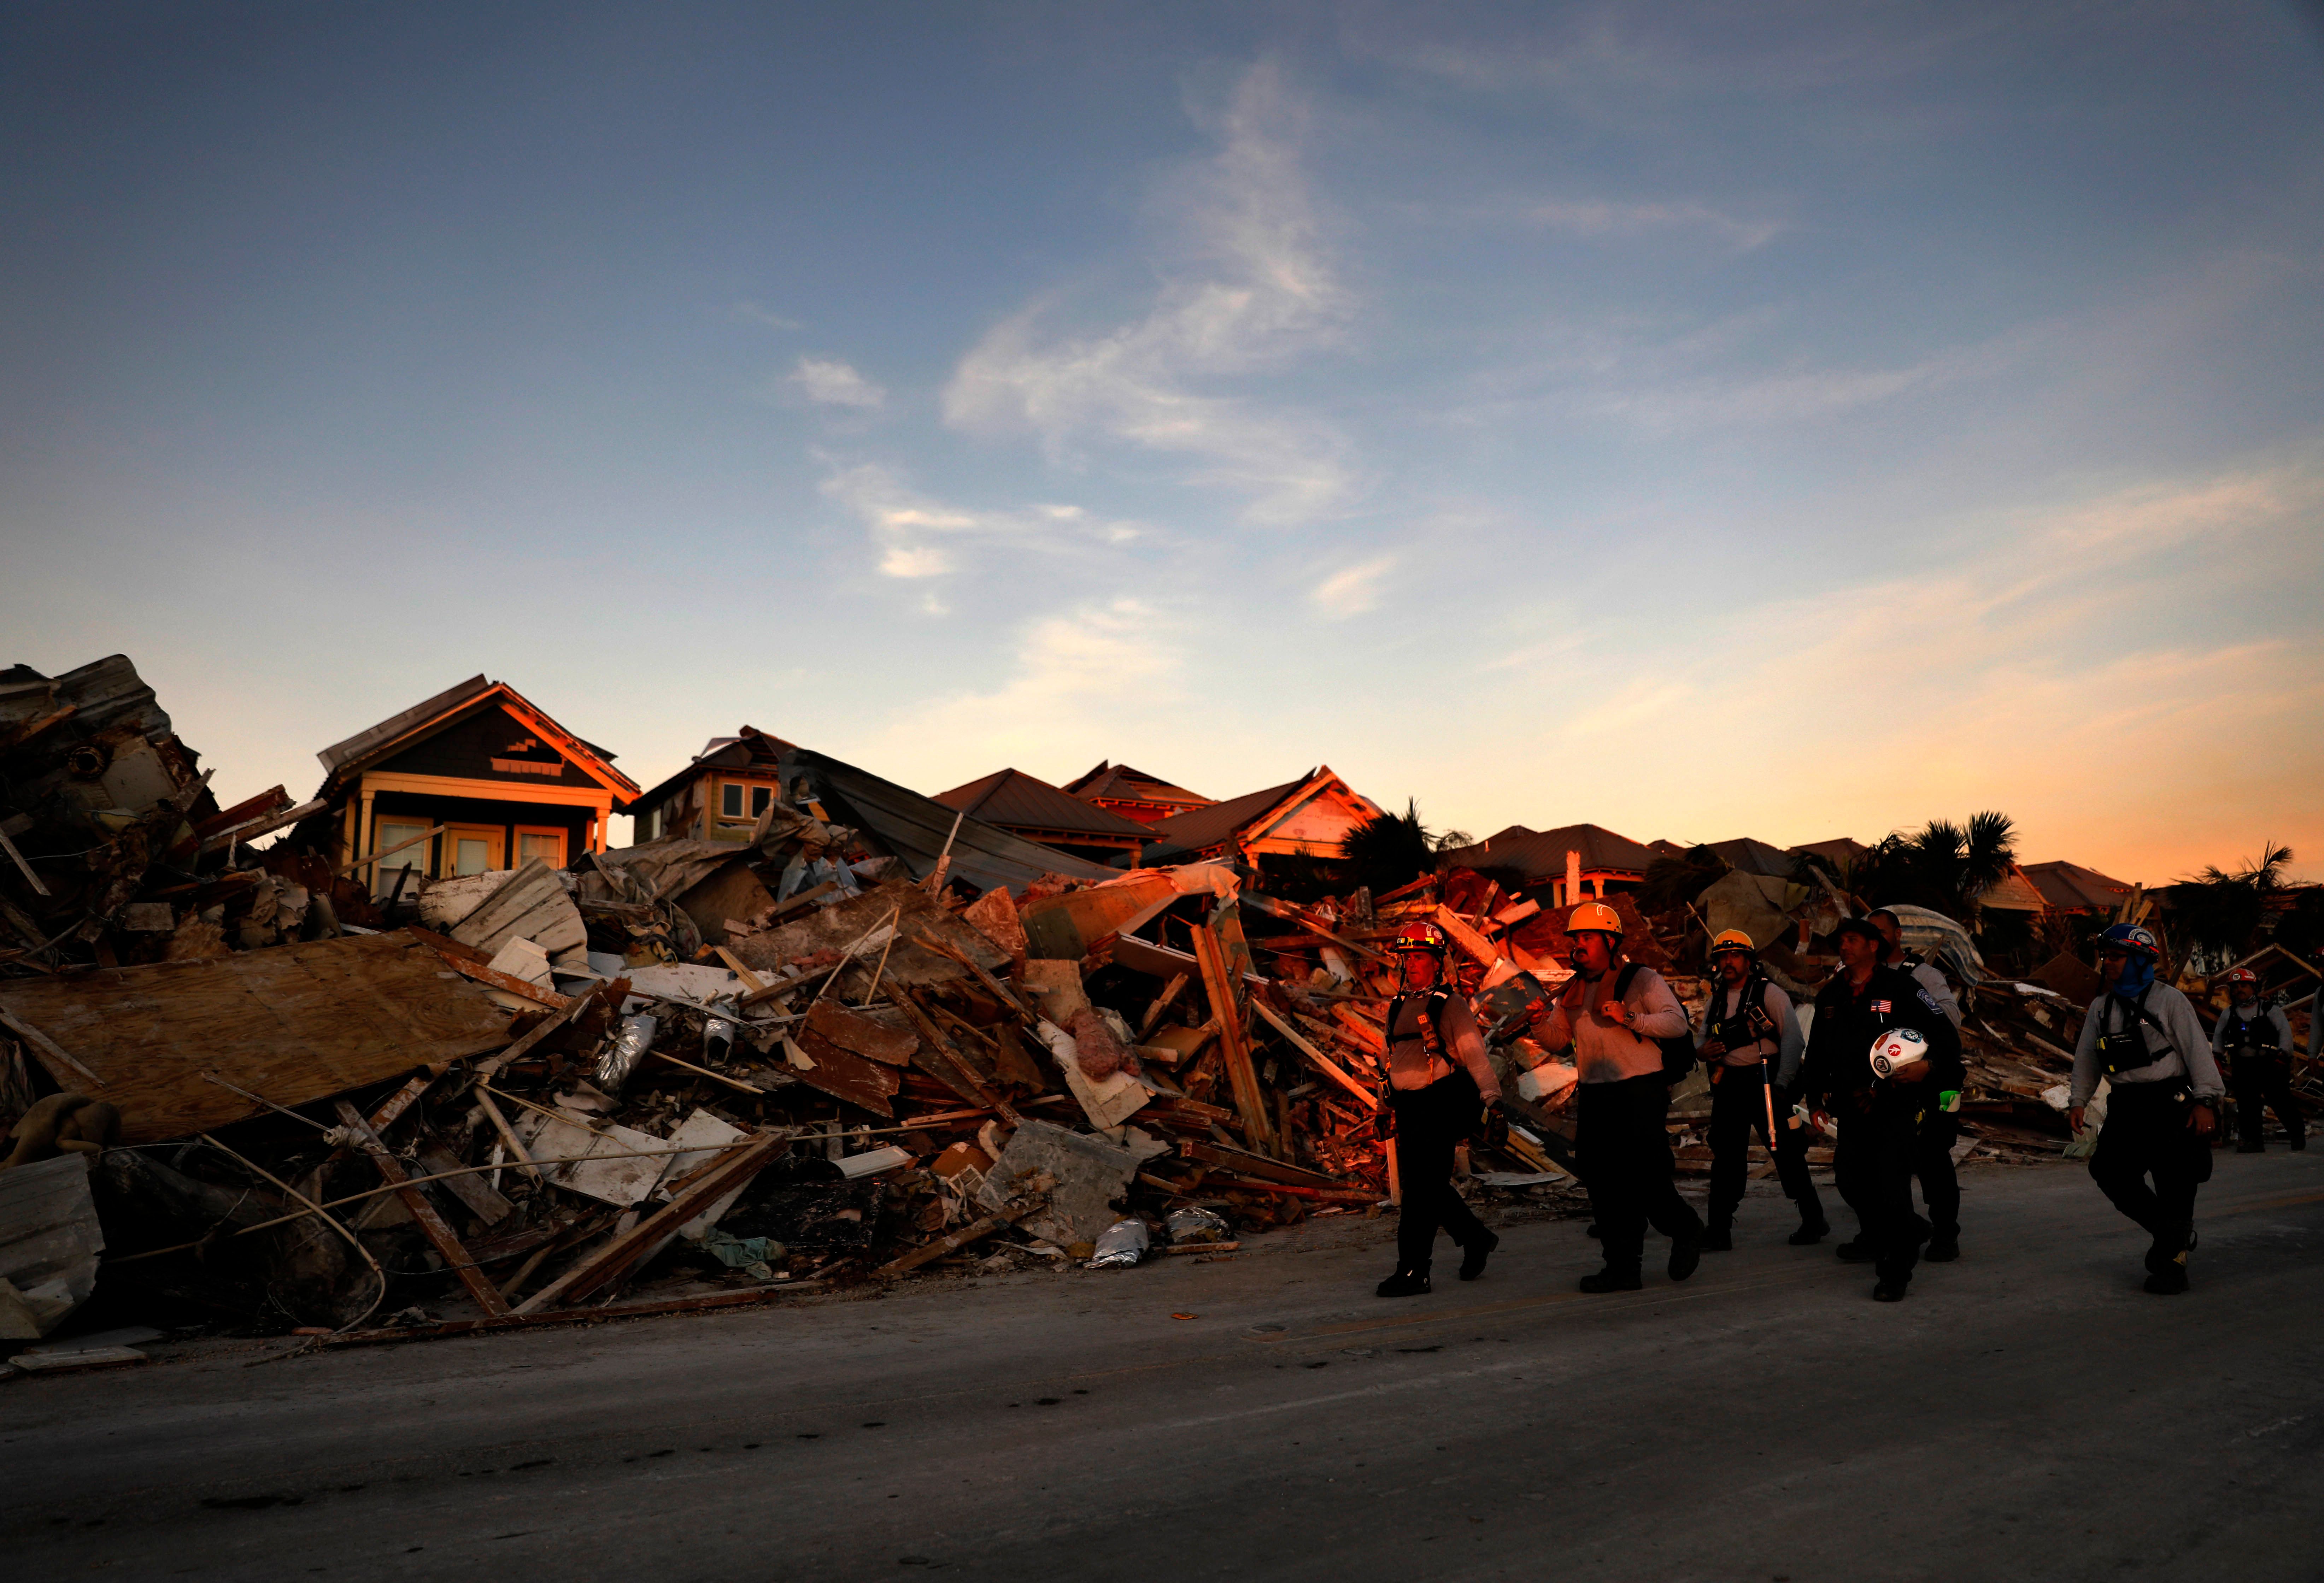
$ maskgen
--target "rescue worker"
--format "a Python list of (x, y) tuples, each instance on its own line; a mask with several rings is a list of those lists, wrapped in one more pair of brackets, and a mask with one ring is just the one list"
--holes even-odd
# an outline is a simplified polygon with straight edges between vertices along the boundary
[(2187, 997), (2157, 976), (2161, 944), (2144, 927), (2117, 923), (2102, 935), (2098, 960), (2107, 987), (2089, 1007), (2076, 1051), (2068, 1119), (2077, 1135), (2082, 1130), (2084, 1111), (2101, 1075), (2111, 1083), (2105, 1118), (2090, 1163), (2090, 1174), (2119, 1210), (2150, 1232), (2145, 1291), (2163, 1295), (2188, 1290), (2187, 1260), (2194, 1243), (2193, 1211), (2197, 1188), (2212, 1172), (2210, 1140), (2217, 1129), (2217, 1103), (2225, 1090), (2210, 1049)]
[(1401, 1200), (1397, 1269), (1376, 1288), (1383, 1298), (1429, 1293), (1434, 1245), (1440, 1226), (1463, 1251), (1460, 1278), (1475, 1280), (1499, 1239), (1479, 1221), (1452, 1185), (1457, 1144), (1477, 1133), (1484, 1100), (1500, 1098), (1499, 1082), (1489, 1061), (1482, 1035), (1466, 999), (1453, 991), (1445, 971), (1446, 937), (1433, 923), (1416, 922), (1401, 927), (1389, 946), (1398, 962), (1399, 989), (1388, 1008), (1388, 1107), (1392, 1113)]
[(2212, 1042), (2213, 1058), (2227, 1057), (2234, 1091), (2240, 1153), (2264, 1152), (2264, 1109), (2272, 1106), (2288, 1136), (2292, 1150), (2304, 1150), (2304, 1118), (2291, 1089), (2292, 1026), (2286, 1013), (2271, 999), (2258, 996), (2259, 978), (2249, 969), (2236, 968), (2221, 976), (2230, 992), (2232, 1005), (2215, 1023)]
[[(1914, 1156), (1914, 1169), (1930, 1225), (1930, 1235), (1923, 1256), (1932, 1262), (1950, 1262), (1959, 1258), (1960, 1189), (1951, 1151), (1959, 1137), (1958, 1089), (1940, 1092), (1939, 1100), (1926, 1109)], [(1901, 922), (1894, 912), (1883, 907), (1868, 915), (1886, 943), (1881, 964), (1907, 971), (1958, 1032), (1965, 1015), (1949, 981), (1938, 967), (1903, 947)]]
[(1666, 1268), (1671, 1279), (1683, 1282), (1697, 1269), (1702, 1247), (1703, 1222), (1674, 1186), (1674, 1163), (1665, 1124), (1670, 1096), (1660, 1040), (1690, 1038), (1689, 1018), (1660, 974), (1622, 959), (1623, 929), (1618, 913), (1600, 900), (1575, 906), (1566, 923), (1573, 976), (1538, 1020), (1539, 1036), (1552, 1049), (1572, 1045), (1578, 1071), (1576, 1167), (1590, 1195), (1605, 1266), (1579, 1283), (1585, 1293), (1640, 1289), (1645, 1230), (1648, 1223), (1673, 1241)]
[[(1921, 1239), (1912, 1204), (1912, 1181), (1924, 1113), (1939, 1091), (1960, 1087), (1963, 1072), (1959, 1035), (1932, 998), (1906, 971), (1880, 964), (1886, 943), (1868, 918), (1847, 918), (1835, 930), (1842, 967), (1818, 993), (1809, 1048), (1801, 1071), (1801, 1095), (1821, 1119), (1828, 1109), (1838, 1121), (1834, 1164), (1835, 1186), (1859, 1219), (1859, 1235), (1836, 1250), (1842, 1259), (1876, 1265), (1875, 1299), (1894, 1302), (1906, 1296)], [(1873, 1046), (1891, 1030), (1910, 1030), (1924, 1042), (1926, 1056), (1878, 1077), (1869, 1063)]]
[(1733, 1218), (1744, 1193), (1750, 1135), (1756, 1128), (1774, 1158), (1784, 1193), (1800, 1208), (1801, 1224), (1788, 1239), (1795, 1247), (1819, 1242), (1830, 1229), (1805, 1161), (1807, 1129), (1794, 1120), (1789, 1091), (1795, 1081), (1804, 1046), (1790, 998), (1760, 971), (1755, 942), (1744, 930), (1727, 930), (1712, 940), (1710, 953), (1715, 978), (1697, 1043), (1712, 1083), (1711, 1212), (1704, 1245), (1707, 1251), (1731, 1250)]

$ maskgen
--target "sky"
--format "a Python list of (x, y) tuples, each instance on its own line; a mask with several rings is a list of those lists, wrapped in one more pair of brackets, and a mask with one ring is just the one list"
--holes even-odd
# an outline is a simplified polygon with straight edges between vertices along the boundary
[(320, 780), (313, 752), (478, 671), (512, 685), (650, 786), (745, 722), (933, 793), (1009, 766), (1057, 782), (1110, 758), (1222, 799), (1331, 765), (1366, 796), (1472, 834), (1590, 821), (1645, 841), (1861, 839), (1994, 807), (2015, 817), (2024, 861), (2066, 858), (2152, 885), (2288, 842), (2301, 877), (2324, 878), (2324, 33), (2315, 5), (2200, 4), (994, 5), (341, 6), (73, 2), (0, 9), (0, 658), (55, 673), (116, 651), (131, 655), (227, 799)]

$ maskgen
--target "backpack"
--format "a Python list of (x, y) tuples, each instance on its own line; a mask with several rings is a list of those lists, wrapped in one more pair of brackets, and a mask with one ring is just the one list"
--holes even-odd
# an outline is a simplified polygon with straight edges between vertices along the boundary
[[(1674, 1083), (1687, 1076), (1697, 1063), (1699, 1057), (1691, 1035), (1683, 1033), (1675, 1035), (1651, 1038), (1660, 1050), (1662, 1058), (1662, 1078), (1667, 1082)], [(1642, 966), (1637, 962), (1625, 962), (1613, 983), (1613, 998), (1623, 1001)]]

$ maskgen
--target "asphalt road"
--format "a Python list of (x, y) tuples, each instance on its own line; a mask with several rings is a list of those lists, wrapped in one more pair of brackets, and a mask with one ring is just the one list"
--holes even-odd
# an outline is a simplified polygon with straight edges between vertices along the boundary
[(1594, 1249), (1574, 1221), (1513, 1226), (1486, 1280), (1381, 1302), (1385, 1223), (1319, 1222), (1228, 1262), (918, 1284), (881, 1297), (328, 1353), (248, 1367), (283, 1344), (212, 1347), (134, 1372), (20, 1379), (0, 1387), (0, 1549), (12, 1577), (544, 1578), (890, 1578), (925, 1568), (1002, 1578), (1585, 1578), (1854, 1583), (1882, 1578), (2317, 1578), (2324, 1556), (2324, 1155), (2225, 1155), (2201, 1201), (2194, 1292), (2173, 1299), (2142, 1293), (2139, 1237), (2073, 1166), (1970, 1173), (1963, 1261), (1924, 1270), (1903, 1305), (1872, 1303), (1868, 1273), (1784, 1244), (1787, 1207), (1755, 1199), (1732, 1254), (1710, 1256), (1694, 1281), (1604, 1298), (1572, 1292)]

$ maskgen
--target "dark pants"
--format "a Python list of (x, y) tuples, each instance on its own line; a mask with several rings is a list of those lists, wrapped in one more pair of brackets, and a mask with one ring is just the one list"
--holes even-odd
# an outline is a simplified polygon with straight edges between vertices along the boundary
[(1487, 1234), (1486, 1229), (1455, 1192), (1452, 1181), (1456, 1145), (1477, 1130), (1482, 1101), (1475, 1081), (1465, 1071), (1458, 1071), (1424, 1088), (1408, 1091), (1391, 1090), (1389, 1097), (1395, 1118), (1401, 1209), (1397, 1237), (1399, 1269), (1425, 1273), (1430, 1269), (1435, 1236), (1441, 1226), (1461, 1247)]
[(2181, 1247), (2191, 1229), (2197, 1186), (2210, 1174), (2210, 1147), (2188, 1127), (2188, 1107), (2176, 1085), (2159, 1083), (2116, 1084), (2111, 1088), (2107, 1114), (2089, 1166), (2090, 1174), (2119, 1210), (2167, 1246)]
[(2263, 1142), (2265, 1108), (2272, 1107), (2291, 1140), (2304, 1139), (2304, 1118), (2291, 1088), (2291, 1061), (2285, 1054), (2244, 1050), (2232, 1056), (2232, 1075), (2240, 1140), (2246, 1145)]
[(1892, 1097), (1882, 1096), (1868, 1111), (1858, 1109), (1852, 1099), (1842, 1099), (1836, 1117), (1838, 1130), (1833, 1164), (1835, 1185), (1860, 1219), (1859, 1239), (1872, 1251), (1877, 1278), (1884, 1283), (1908, 1283), (1917, 1260), (1922, 1221), (1913, 1210), (1912, 1185), (1920, 1146), (1917, 1111), (1905, 1109)]
[(1590, 1195), (1608, 1268), (1637, 1273), (1642, 1263), (1645, 1229), (1648, 1224), (1674, 1240), (1699, 1238), (1703, 1229), (1699, 1215), (1677, 1192), (1673, 1181), (1674, 1164), (1665, 1123), (1668, 1106), (1668, 1088), (1657, 1074), (1613, 1082), (1580, 1084), (1577, 1106), (1576, 1166)]
[(1919, 1182), (1928, 1220), (1938, 1238), (1958, 1239), (1961, 1195), (1957, 1172), (1950, 1152), (1959, 1136), (1958, 1118), (1951, 1113), (1932, 1110), (1925, 1117), (1917, 1141), (1914, 1173)]
[(1775, 1138), (1767, 1137), (1766, 1066), (1763, 1063), (1746, 1067), (1714, 1066), (1709, 1140), (1713, 1157), (1711, 1182), (1711, 1221), (1715, 1225), (1729, 1225), (1745, 1192), (1749, 1140), (1754, 1131), (1773, 1148), (1779, 1179), (1785, 1193), (1799, 1208), (1803, 1225), (1823, 1224), (1825, 1219), (1820, 1198), (1806, 1164), (1807, 1128), (1784, 1126), (1789, 1103), (1777, 1096)]

